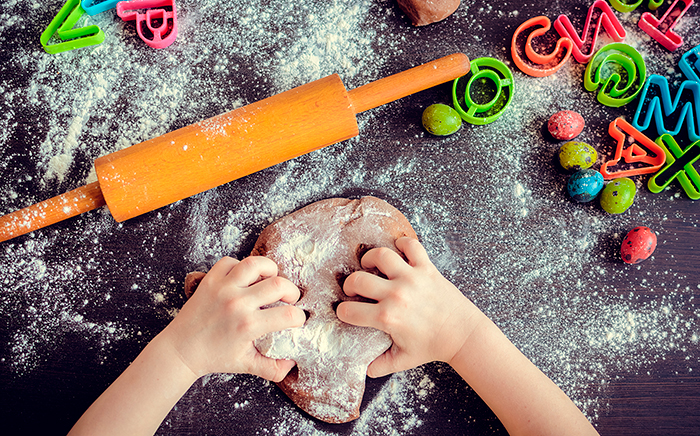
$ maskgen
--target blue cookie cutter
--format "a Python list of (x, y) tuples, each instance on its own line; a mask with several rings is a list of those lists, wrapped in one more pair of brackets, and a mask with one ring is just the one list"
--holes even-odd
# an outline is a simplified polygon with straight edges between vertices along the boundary
[(87, 14), (92, 16), (111, 9), (115, 8), (117, 3), (124, 0), (82, 0), (81, 5)]
[[(105, 35), (99, 27), (94, 25), (78, 28), (73, 28), (84, 13), (84, 11), (80, 4), (80, 0), (67, 0), (67, 1), (40, 37), (40, 41), (44, 49), (48, 53), (53, 54), (84, 47), (98, 44), (104, 41)], [(63, 42), (48, 44), (55, 33)]]
[(659, 193), (669, 185), (672, 181), (677, 179), (690, 199), (696, 200), (700, 199), (700, 175), (693, 164), (700, 159), (700, 141), (696, 141), (692, 143), (683, 151), (672, 136), (668, 134), (663, 134), (655, 142), (661, 147), (666, 155), (666, 166), (649, 179), (648, 184), (649, 190), (653, 193)]
[(683, 54), (679, 63), (679, 67), (682, 71), (688, 80), (692, 80), (700, 83), (700, 44), (694, 48), (690, 50)]

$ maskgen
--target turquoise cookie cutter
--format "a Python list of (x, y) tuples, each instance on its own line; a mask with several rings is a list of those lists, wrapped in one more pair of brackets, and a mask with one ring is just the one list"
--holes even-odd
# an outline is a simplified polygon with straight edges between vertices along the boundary
[[(616, 42), (622, 42), (626, 36), (626, 31), (608, 4), (605, 0), (596, 0), (589, 8), (583, 30), (581, 34), (583, 38), (579, 37), (570, 20), (566, 15), (560, 15), (555, 21), (554, 26), (558, 33), (563, 37), (571, 39), (573, 43), (573, 57), (580, 63), (585, 64), (590, 60), (594, 53), (598, 35), (602, 26), (610, 38)], [(587, 49), (588, 53), (583, 52)], [(590, 41), (587, 39), (590, 35)], [(596, 20), (594, 24), (592, 20)]]
[[(610, 0), (611, 6), (617, 10), (617, 11), (625, 13), (630, 12), (634, 10), (643, 3), (643, 0), (634, 0), (630, 1), (624, 0)], [(662, 3), (663, 5), (664, 0), (649, 0), (648, 4), (648, 8), (652, 11), (657, 9)]]
[(662, 17), (658, 19), (652, 14), (648, 12), (643, 13), (638, 24), (641, 29), (653, 38), (668, 50), (673, 51), (680, 47), (683, 43), (683, 38), (672, 30), (695, 0), (675, 0)]
[(679, 63), (679, 67), (682, 71), (688, 80), (700, 82), (700, 44), (694, 48), (690, 50), (683, 54)]
[(123, 0), (82, 0), (81, 5), (85, 12), (89, 15), (95, 15), (108, 10), (115, 8), (117, 3)]
[(674, 180), (678, 180), (684, 190), (689, 197), (694, 200), (700, 199), (700, 175), (693, 164), (700, 159), (700, 140), (693, 142), (683, 151), (672, 136), (668, 134), (663, 134), (655, 141), (663, 150), (666, 156), (667, 165), (652, 177), (648, 182), (648, 188), (653, 193), (659, 193), (664, 189)]
[[(694, 142), (700, 139), (700, 83), (693, 80), (686, 80), (681, 83), (673, 99), (666, 77), (653, 74), (649, 78), (642, 89), (639, 102), (632, 123), (635, 128), (643, 131), (649, 128), (653, 117), (658, 134), (669, 134), (676, 137), (685, 124), (689, 139)], [(671, 126), (675, 121), (675, 125)]]
[[(600, 172), (606, 180), (623, 177), (654, 173), (658, 171), (663, 165), (666, 159), (666, 156), (661, 147), (631, 125), (621, 117), (619, 117), (609, 124), (609, 135), (617, 141), (614, 158), (604, 162), (601, 166)], [(612, 172), (608, 169), (620, 164), (621, 159), (627, 164), (634, 164), (635, 167)]]
[[(631, 46), (621, 43), (611, 43), (601, 48), (587, 66), (584, 79), (584, 86), (587, 91), (594, 91), (599, 88), (597, 98), (600, 103), (610, 107), (620, 107), (629, 103), (642, 91), (646, 78), (646, 67), (643, 57)], [(623, 79), (626, 83), (622, 85)]]
[[(80, 4), (80, 0), (67, 0), (67, 1), (40, 37), (40, 41), (44, 49), (48, 53), (53, 54), (98, 44), (104, 41), (105, 36), (101, 29), (95, 25), (91, 25), (80, 28), (73, 28), (84, 13), (84, 11)], [(55, 33), (63, 42), (48, 44)]]
[[(470, 71), (467, 75), (454, 80), (452, 91), (454, 107), (464, 121), (472, 124), (483, 125), (491, 123), (501, 116), (512, 100), (514, 93), (514, 83), (513, 76), (509, 68), (502, 62), (494, 58), (485, 57), (472, 60)], [(463, 99), (458, 91), (460, 79), (467, 79)], [(475, 101), (471, 94), (479, 94), (489, 100), (483, 102)], [(463, 109), (460, 100), (464, 102), (467, 109)]]

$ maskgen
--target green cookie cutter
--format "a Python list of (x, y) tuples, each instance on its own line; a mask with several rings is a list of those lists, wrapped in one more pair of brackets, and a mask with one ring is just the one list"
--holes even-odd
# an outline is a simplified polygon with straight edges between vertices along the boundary
[[(85, 12), (80, 4), (80, 0), (68, 0), (57, 14), (43, 33), (41, 34), (40, 41), (44, 49), (48, 53), (53, 54), (84, 47), (98, 44), (104, 41), (105, 36), (101, 29), (95, 25), (91, 25), (79, 28), (73, 28), (81, 17)], [(63, 42), (52, 44), (49, 43), (55, 33)]]
[[(610, 0), (611, 5), (618, 11), (624, 13), (632, 12), (634, 10), (643, 3), (644, 0)], [(663, 4), (664, 0), (649, 0), (648, 4), (648, 8), (653, 11)]]
[[(512, 100), (514, 93), (514, 83), (513, 76), (509, 68), (502, 62), (494, 58), (484, 57), (473, 60), (468, 74), (454, 80), (452, 89), (453, 103), (455, 109), (463, 120), (471, 124), (482, 125), (488, 124), (496, 120), (501, 116)], [(487, 102), (477, 102), (472, 97), (472, 93), (479, 93), (486, 94), (485, 89), (488, 89)], [(462, 97), (458, 91), (460, 79), (466, 79), (467, 83)], [(460, 101), (468, 108), (463, 110)]]
[[(623, 43), (611, 43), (601, 48), (589, 62), (585, 71), (584, 84), (585, 89), (592, 92), (599, 88), (597, 100), (604, 105), (611, 107), (619, 107), (627, 104), (634, 100), (642, 89), (646, 78), (646, 66), (643, 58), (635, 48)], [(625, 85), (619, 86), (624, 79)]]
[[(663, 150), (666, 155), (666, 159), (667, 165), (648, 180), (648, 189), (653, 193), (659, 193), (664, 189), (675, 179), (677, 179), (689, 197), (694, 200), (700, 199), (700, 175), (693, 164), (700, 159), (700, 140), (694, 142), (683, 151), (671, 134), (663, 134), (655, 141)], [(661, 186), (658, 183), (660, 177), (663, 177)], [(671, 173), (670, 176), (665, 173)]]

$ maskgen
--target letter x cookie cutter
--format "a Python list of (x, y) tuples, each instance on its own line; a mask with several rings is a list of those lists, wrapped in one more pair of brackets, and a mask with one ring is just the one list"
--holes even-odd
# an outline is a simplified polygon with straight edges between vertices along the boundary
[(681, 148), (670, 134), (663, 134), (655, 141), (663, 150), (666, 156), (667, 165), (652, 177), (648, 182), (648, 188), (653, 193), (659, 193), (664, 189), (675, 179), (677, 179), (689, 197), (694, 200), (700, 199), (700, 176), (693, 164), (700, 159), (700, 140), (694, 142), (683, 150)]
[[(666, 159), (666, 155), (660, 146), (636, 129), (621, 117), (619, 117), (609, 124), (609, 135), (617, 140), (617, 145), (614, 158), (608, 161), (604, 162), (601, 166), (600, 172), (606, 180), (622, 177), (653, 173), (657, 172), (662, 166)], [(647, 164), (649, 165), (613, 172), (609, 172), (609, 167), (618, 165), (621, 159), (628, 164)], [(625, 134), (630, 135), (629, 141)], [(651, 152), (651, 157), (647, 151)]]
[(648, 12), (643, 13), (638, 24), (640, 28), (648, 34), (668, 50), (673, 51), (682, 45), (684, 39), (672, 30), (680, 20), (691, 5), (693, 4), (694, 0), (675, 0), (662, 17), (658, 19), (652, 14)]
[[(177, 36), (177, 26), (176, 9), (174, 0), (135, 0), (133, 1), (122, 1), (118, 3), (116, 7), (118, 16), (125, 21), (136, 21), (136, 29), (139, 36), (148, 46), (155, 48), (164, 48), (173, 43)], [(145, 13), (140, 12), (145, 8)]]
[[(67, 0), (63, 6), (40, 37), (40, 41), (44, 49), (48, 53), (53, 54), (97, 44), (104, 42), (105, 36), (101, 29), (95, 25), (91, 25), (80, 28), (74, 28), (77, 22), (84, 13), (79, 0)], [(55, 33), (62, 41), (57, 43), (49, 44), (49, 42)]]

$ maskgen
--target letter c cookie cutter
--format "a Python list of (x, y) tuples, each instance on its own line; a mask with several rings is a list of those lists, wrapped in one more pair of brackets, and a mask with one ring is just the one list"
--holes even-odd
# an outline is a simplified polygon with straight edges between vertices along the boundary
[[(551, 37), (557, 32), (551, 31), (551, 21), (545, 16), (539, 16), (530, 19), (520, 25), (513, 35), (511, 46), (511, 52), (514, 62), (519, 69), (530, 76), (539, 77), (549, 76), (559, 70), (569, 59), (572, 53), (573, 42), (568, 37), (558, 37), (554, 44)], [(539, 40), (545, 40), (545, 45), (553, 46), (552, 52), (548, 54), (541, 54), (533, 45)]]
[[(136, 21), (136, 29), (139, 36), (148, 46), (155, 48), (164, 48), (173, 43), (177, 36), (177, 26), (176, 9), (174, 0), (135, 0), (131, 1), (120, 1), (116, 6), (118, 16), (125, 21)], [(145, 8), (145, 13), (140, 12)]]
[[(463, 120), (472, 124), (481, 125), (488, 124), (498, 119), (503, 113), (512, 100), (514, 93), (514, 82), (512, 73), (504, 63), (494, 58), (485, 57), (472, 60), (470, 72), (466, 75), (453, 81), (452, 96), (455, 109)], [(466, 79), (467, 83), (463, 95), (458, 91), (460, 79)], [(480, 94), (478, 98), (474, 99), (472, 94)], [(461, 106), (460, 100), (465, 104), (466, 110)]]

